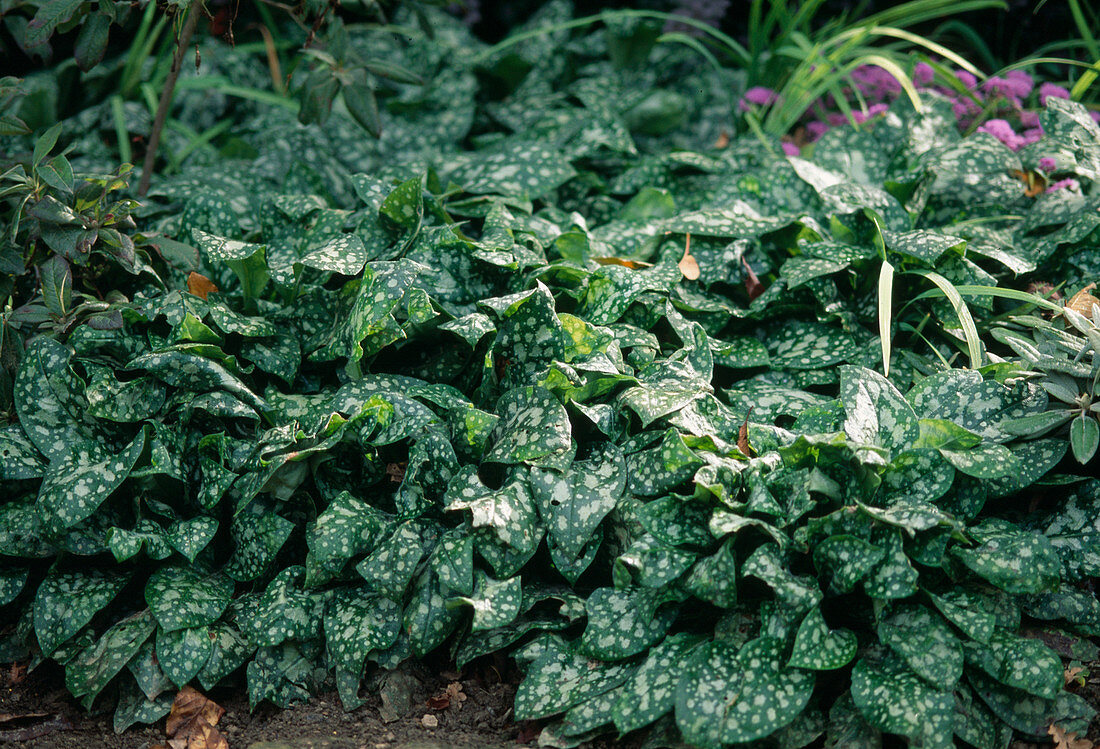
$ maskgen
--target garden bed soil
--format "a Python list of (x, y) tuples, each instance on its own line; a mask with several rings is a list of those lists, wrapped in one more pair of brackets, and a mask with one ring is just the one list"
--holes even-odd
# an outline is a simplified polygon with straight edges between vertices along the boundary
[[(265, 702), (250, 713), (245, 689), (214, 689), (206, 695), (227, 710), (215, 727), (226, 737), (230, 749), (451, 749), (470, 747), (501, 749), (535, 744), (542, 726), (532, 723), (516, 724), (512, 719), (512, 704), (520, 676), (503, 661), (458, 673), (417, 667), (404, 673), (408, 702), (392, 707), (407, 714), (397, 719), (383, 720), (386, 707), (378, 694), (372, 694), (366, 705), (346, 713), (335, 692), (322, 694), (285, 711)], [(0, 666), (0, 746), (30, 749), (143, 749), (166, 743), (164, 719), (151, 726), (135, 725), (120, 736), (113, 731), (111, 712), (87, 713), (65, 689), (63, 670), (48, 663), (26, 676), (18, 667)], [(638, 741), (600, 742), (592, 746), (633, 748)], [(397, 688), (399, 704), (403, 689)]]
[[(216, 727), (227, 740), (229, 749), (454, 749), (463, 748), (506, 749), (536, 745), (541, 726), (534, 722), (516, 724), (512, 719), (512, 705), (520, 675), (503, 659), (458, 673), (421, 666), (400, 673), (405, 688), (387, 690), (396, 696), (396, 704), (385, 705), (378, 693), (372, 694), (365, 705), (346, 713), (335, 693), (324, 693), (285, 711), (265, 702), (250, 712), (245, 689), (216, 689), (206, 695), (226, 709)], [(145, 749), (166, 744), (164, 719), (151, 726), (135, 725), (120, 736), (113, 731), (110, 712), (88, 713), (67, 693), (62, 669), (51, 662), (28, 674), (18, 664), (0, 666), (0, 746), (33, 749)], [(1073, 689), (1095, 707), (1100, 708), (1100, 661), (1085, 664), (1085, 684)], [(608, 739), (586, 745), (590, 749), (638, 749), (644, 737), (629, 737), (620, 742)], [(1100, 717), (1096, 718), (1085, 738), (1100, 749)], [(1038, 749), (1041, 745), (1016, 742), (1012, 749)], [(408, 712), (394, 720), (393, 711)]]

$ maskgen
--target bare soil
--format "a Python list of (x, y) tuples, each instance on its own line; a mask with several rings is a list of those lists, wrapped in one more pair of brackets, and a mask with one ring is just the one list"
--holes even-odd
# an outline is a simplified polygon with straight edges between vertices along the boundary
[[(470, 667), (461, 674), (420, 664), (406, 671), (407, 697), (385, 705), (377, 692), (360, 708), (346, 713), (335, 693), (324, 694), (284, 711), (264, 702), (251, 712), (243, 688), (213, 690), (207, 695), (227, 710), (215, 727), (226, 737), (230, 749), (456, 749), (460, 748), (509, 749), (535, 745), (542, 726), (532, 722), (517, 724), (512, 720), (512, 704), (519, 677), (504, 659)], [(88, 713), (65, 690), (62, 669), (48, 663), (28, 675), (17, 666), (0, 666), (0, 746), (33, 749), (146, 749), (166, 742), (164, 719), (151, 726), (136, 725), (121, 735), (114, 734), (110, 712)], [(1089, 663), (1069, 688), (1100, 709), (1100, 661)], [(606, 740), (590, 745), (590, 749), (637, 749), (644, 738), (630, 736), (621, 741)], [(1100, 717), (1090, 727), (1087, 737), (1100, 749)], [(1041, 745), (1017, 743), (1012, 749), (1028, 749)], [(394, 710), (407, 713), (395, 719)]]
[[(231, 749), (455, 749), (462, 747), (509, 749), (535, 744), (542, 726), (532, 722), (517, 724), (512, 718), (512, 705), (519, 676), (504, 660), (494, 664), (483, 664), (460, 673), (415, 666), (404, 673), (408, 699), (386, 706), (378, 694), (373, 694), (364, 706), (346, 713), (336, 693), (322, 694), (285, 711), (265, 702), (250, 712), (245, 689), (213, 690), (206, 695), (227, 710), (215, 727), (225, 736)], [(27, 675), (9, 666), (0, 666), (0, 746), (33, 749), (144, 749), (166, 742), (164, 718), (151, 726), (136, 725), (119, 736), (113, 730), (110, 712), (88, 713), (66, 692), (62, 669), (49, 663)], [(637, 747), (638, 741), (602, 742), (597, 746)], [(395, 720), (394, 710), (407, 713)]]

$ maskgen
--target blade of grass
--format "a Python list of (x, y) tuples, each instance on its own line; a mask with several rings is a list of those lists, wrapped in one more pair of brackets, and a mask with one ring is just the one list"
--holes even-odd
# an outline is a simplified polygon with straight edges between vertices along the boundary
[(888, 261), (883, 260), (880, 270), (878, 285), (878, 317), (881, 351), (885, 378), (889, 378), (891, 355), (892, 303), (894, 268)]
[[(634, 18), (649, 18), (676, 22), (699, 30), (721, 43), (732, 54), (737, 58), (741, 66), (747, 65), (751, 59), (748, 51), (733, 38), (709, 25), (686, 16), (655, 11), (639, 10), (616, 10), (615, 13)], [(509, 37), (475, 55), (472, 60), (473, 65), (482, 64), (500, 52), (530, 39), (559, 31), (585, 27), (604, 20), (604, 14), (598, 14), (529, 30)]]
[(123, 100), (121, 94), (116, 94), (110, 97), (110, 105), (114, 127), (118, 144), (119, 158), (122, 163), (132, 163), (132, 152), (129, 133), (125, 123), (125, 116), (123, 106)]
[(981, 344), (973, 318), (960, 292), (948, 279), (933, 271), (922, 269), (912, 269), (904, 273), (923, 277), (935, 284), (945, 295), (959, 319), (967, 345), (972, 369), (978, 369), (982, 363)]

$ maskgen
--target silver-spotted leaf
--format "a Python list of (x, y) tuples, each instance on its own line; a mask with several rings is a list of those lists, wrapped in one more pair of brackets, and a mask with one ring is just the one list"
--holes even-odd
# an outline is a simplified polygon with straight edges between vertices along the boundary
[(670, 607), (660, 605), (664, 602), (659, 591), (644, 589), (624, 591), (607, 588), (599, 588), (590, 595), (586, 604), (588, 622), (580, 643), (581, 652), (606, 660), (617, 660), (642, 652), (663, 637), (674, 619), (674, 610)]
[(799, 626), (787, 665), (789, 667), (813, 670), (833, 670), (841, 668), (848, 664), (856, 655), (857, 643), (855, 634), (849, 630), (843, 629), (832, 630), (828, 626), (819, 607), (815, 606), (808, 612)]
[(815, 681), (814, 673), (784, 666), (782, 642), (769, 637), (761, 637), (744, 644), (739, 650), (727, 643), (718, 641), (699, 647), (676, 688), (675, 707), (677, 724), (687, 741), (704, 746), (716, 746), (728, 743), (756, 741), (791, 723), (804, 709), (812, 693)]
[(151, 575), (145, 587), (145, 598), (155, 619), (165, 631), (169, 631), (211, 624), (220, 617), (228, 604), (233, 591), (233, 582), (222, 574), (207, 575), (188, 567), (162, 567)]
[(927, 607), (913, 604), (898, 606), (880, 621), (877, 629), (880, 640), (893, 650), (912, 670), (931, 684), (942, 689), (952, 688), (961, 677), (963, 666), (963, 652), (960, 643), (942, 617)]
[(125, 577), (93, 571), (83, 572), (62, 572), (48, 575), (38, 587), (33, 606), (33, 618), (35, 634), (44, 654), (49, 655), (91, 621), (92, 617), (111, 602), (127, 582)]
[(883, 731), (908, 737), (921, 746), (948, 749), (953, 748), (954, 699), (951, 692), (933, 688), (898, 661), (891, 659), (875, 660), (865, 656), (857, 663), (852, 672), (851, 692), (854, 703), (870, 724)]
[(324, 630), (327, 647), (333, 660), (339, 668), (352, 673), (359, 673), (362, 669), (368, 653), (387, 649), (396, 641), (400, 631), (401, 617), (399, 605), (392, 600), (373, 592), (368, 587), (340, 589), (332, 599), (324, 613)]

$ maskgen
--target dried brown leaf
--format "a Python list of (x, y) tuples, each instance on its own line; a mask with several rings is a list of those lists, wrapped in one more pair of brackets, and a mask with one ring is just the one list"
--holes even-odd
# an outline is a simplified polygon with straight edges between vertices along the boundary
[(638, 269), (652, 267), (651, 263), (637, 260), (627, 259), (609, 256), (593, 257), (592, 259), (597, 263), (601, 265), (617, 265), (633, 269)]
[(741, 260), (746, 273), (745, 287), (750, 302), (760, 296), (766, 290), (747, 261), (742, 256)]
[(686, 243), (684, 253), (678, 264), (680, 270), (685, 279), (690, 280), (697, 280), (700, 276), (700, 269), (696, 260), (690, 253), (690, 232), (686, 236)]
[(1052, 738), (1055, 745), (1055, 749), (1094, 749), (1094, 745), (1092, 741), (1083, 738), (1079, 738), (1077, 734), (1073, 732), (1068, 732), (1064, 729), (1052, 723), (1048, 729), (1048, 733)]
[(206, 697), (192, 687), (185, 687), (176, 696), (166, 723), (166, 734), (169, 740), (167, 745), (172, 749), (229, 749), (227, 739), (214, 727), (225, 713), (224, 708)]
[(209, 293), (213, 293), (218, 291), (218, 287), (209, 279), (203, 275), (196, 272), (190, 272), (187, 278), (187, 284), (188, 292), (205, 300), (207, 299)]

